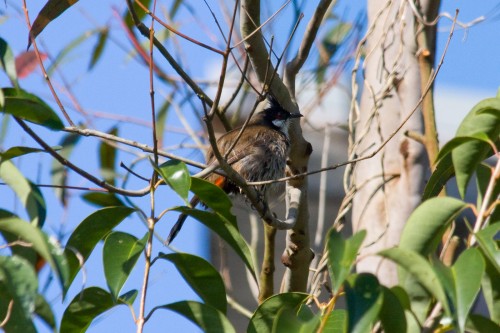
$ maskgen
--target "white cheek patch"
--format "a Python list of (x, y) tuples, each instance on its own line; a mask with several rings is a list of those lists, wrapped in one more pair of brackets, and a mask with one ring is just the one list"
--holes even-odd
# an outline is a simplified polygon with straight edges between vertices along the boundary
[(284, 125), (286, 120), (282, 119), (274, 119), (276, 120), (272, 120), (273, 125), (280, 128)]

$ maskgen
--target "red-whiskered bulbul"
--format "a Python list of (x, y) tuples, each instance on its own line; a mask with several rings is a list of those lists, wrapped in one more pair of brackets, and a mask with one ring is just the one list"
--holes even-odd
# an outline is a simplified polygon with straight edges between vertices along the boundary
[[(303, 116), (299, 113), (291, 113), (284, 109), (274, 97), (269, 94), (268, 101), (269, 105), (262, 111), (253, 116), (232, 150), (227, 157), (227, 163), (244, 178), (249, 182), (253, 182), (277, 179), (284, 177), (289, 150), (288, 127), (290, 119)], [(241, 126), (223, 134), (216, 142), (221, 155), (225, 156), (240, 132)], [(226, 177), (213, 173), (205, 178), (228, 193), (240, 194), (240, 189)], [(259, 193), (263, 194), (263, 199), (267, 200), (269, 196), (278, 197), (284, 189), (283, 183), (273, 183), (259, 186)], [(176, 223), (172, 228), (166, 242), (167, 246), (176, 237), (188, 215), (181, 214)], [(209, 165), (217, 162), (212, 149), (208, 149), (206, 157), (207, 163)], [(199, 202), (199, 198), (195, 195), (190, 202), (193, 209)]]

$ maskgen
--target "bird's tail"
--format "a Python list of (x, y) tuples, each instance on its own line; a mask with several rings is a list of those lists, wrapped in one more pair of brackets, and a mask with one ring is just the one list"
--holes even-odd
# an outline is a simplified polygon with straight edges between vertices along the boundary
[[(188, 216), (186, 214), (182, 213), (178, 218), (177, 222), (174, 225), (171, 229), (171, 230), (165, 242), (166, 245), (168, 245), (172, 242), (179, 232)], [(195, 195), (196, 196), (193, 196), (190, 202), (190, 207), (195, 208), (200, 201), (199, 197)]]

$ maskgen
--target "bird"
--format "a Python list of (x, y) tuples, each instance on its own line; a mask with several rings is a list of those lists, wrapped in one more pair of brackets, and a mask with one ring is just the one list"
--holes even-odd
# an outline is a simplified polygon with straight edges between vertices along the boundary
[[(268, 104), (263, 111), (256, 113), (245, 128), (231, 151), (227, 154), (240, 133), (241, 127), (236, 128), (222, 135), (217, 141), (217, 146), (222, 156), (227, 156), (227, 163), (248, 182), (254, 182), (284, 178), (290, 143), (288, 135), (288, 127), (291, 119), (302, 117), (301, 113), (291, 113), (282, 107), (274, 96), (268, 94), (267, 100)], [(224, 190), (228, 194), (241, 194), (240, 188), (229, 179), (216, 173), (208, 174), (205, 179)], [(270, 197), (279, 196), (284, 190), (283, 183), (273, 183), (258, 186), (257, 190), (266, 201)], [(177, 235), (185, 222), (187, 215), (181, 214), (171, 230), (165, 243), (169, 245)], [(207, 152), (206, 156), (207, 166), (218, 162), (211, 147)], [(190, 204), (193, 209), (200, 201), (196, 195), (191, 199)]]

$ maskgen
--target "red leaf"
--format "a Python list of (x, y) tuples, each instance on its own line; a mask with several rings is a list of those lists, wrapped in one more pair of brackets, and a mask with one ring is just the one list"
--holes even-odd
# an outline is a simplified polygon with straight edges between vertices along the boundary
[[(31, 74), (37, 67), (38, 63), (37, 58), (35, 51), (28, 51), (22, 53), (16, 57), (15, 62), (16, 69), (18, 78), (24, 78)], [(43, 62), (48, 56), (44, 53), (39, 53)]]

